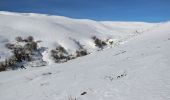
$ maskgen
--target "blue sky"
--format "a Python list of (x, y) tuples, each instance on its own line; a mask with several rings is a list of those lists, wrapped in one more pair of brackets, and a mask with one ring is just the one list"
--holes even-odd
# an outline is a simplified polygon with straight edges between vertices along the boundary
[(158, 22), (170, 20), (170, 0), (0, 0), (0, 10), (3, 11), (24, 12), (42, 13), (49, 14), (65, 16), (75, 18), (81, 18), (97, 20), (101, 20), (122, 21), (141, 21), (154, 22)]

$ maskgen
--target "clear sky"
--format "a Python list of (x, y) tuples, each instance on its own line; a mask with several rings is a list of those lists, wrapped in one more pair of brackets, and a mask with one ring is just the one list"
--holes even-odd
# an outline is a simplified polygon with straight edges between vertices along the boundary
[(157, 22), (170, 20), (170, 0), (0, 0), (0, 10), (2, 11), (25, 12), (41, 13), (57, 15), (65, 16), (75, 18), (81, 18), (97, 20), (101, 20), (122, 21), (138, 21)]

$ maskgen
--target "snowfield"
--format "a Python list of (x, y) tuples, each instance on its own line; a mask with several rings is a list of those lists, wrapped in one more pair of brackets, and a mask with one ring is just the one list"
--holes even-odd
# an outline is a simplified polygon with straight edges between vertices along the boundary
[[(10, 41), (14, 41), (15, 36), (21, 36), (25, 37), (31, 35), (35, 37), (35, 39), (44, 41), (40, 44), (48, 49), (43, 56), (46, 61), (49, 62), (49, 50), (58, 44), (62, 44), (68, 51), (72, 52), (77, 48), (73, 41), (70, 38), (80, 41), (85, 47), (92, 54), (62, 63), (59, 64), (51, 62), (47, 66), (41, 67), (29, 67), (26, 69), (13, 70), (0, 72), (0, 100), (170, 100), (170, 27), (170, 22), (158, 23), (130, 22), (101, 22), (84, 19), (74, 19), (63, 17), (38, 14), (25, 14), (6, 12), (0, 12), (0, 49), (1, 61), (10, 56), (10, 51), (5, 48), (4, 44)], [(92, 36), (97, 36), (103, 39), (112, 39), (118, 41), (113, 43), (113, 46), (103, 49), (105, 50), (98, 51), (91, 39)]]

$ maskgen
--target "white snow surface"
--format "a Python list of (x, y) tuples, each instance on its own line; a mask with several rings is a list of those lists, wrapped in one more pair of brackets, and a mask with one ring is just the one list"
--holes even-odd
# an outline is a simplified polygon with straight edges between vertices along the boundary
[[(33, 35), (37, 40), (41, 40), (44, 42), (40, 45), (50, 48), (52, 48), (59, 43), (70, 50), (74, 50), (75, 46), (68, 37), (76, 39), (86, 46), (90, 50), (95, 50), (95, 48), (90, 37), (95, 35), (105, 39), (110, 38), (119, 40), (120, 44), (114, 47), (93, 53), (87, 56), (82, 57), (65, 63), (59, 64), (52, 63), (48, 66), (35, 68), (29, 68), (20, 70), (0, 72), (0, 100), (170, 100), (170, 28), (170, 22), (160, 23), (129, 22), (99, 22), (85, 19), (81, 20), (57, 16), (53, 16), (38, 14), (25, 14), (6, 12), (0, 12), (0, 54), (3, 58), (9, 55), (3, 46), (3, 44), (13, 40), (14, 37), (19, 35), (24, 36)], [(46, 51), (44, 58), (48, 60), (47, 53)], [(85, 95), (81, 95), (84, 91)]]
[(17, 36), (27, 37), (28, 36), (34, 36), (35, 39), (44, 41), (39, 45), (46, 47), (48, 47), (48, 50), (54, 49), (58, 44), (62, 45), (66, 49), (71, 52), (73, 52), (78, 48), (72, 40), (73, 39), (75, 39), (85, 46), (86, 49), (91, 52), (95, 51), (95, 47), (92, 39), (91, 38), (92, 36), (96, 36), (99, 38), (104, 40), (109, 38), (110, 39), (120, 40), (120, 38), (124, 38), (136, 32), (136, 30), (140, 32), (146, 31), (149, 29), (156, 27), (158, 24), (138, 22), (102, 22), (85, 19), (73, 19), (65, 17), (48, 15), (31, 13), (16, 13), (0, 11), (0, 37), (0, 41), (4, 41), (2, 39), (6, 38), (10, 42), (14, 40)]

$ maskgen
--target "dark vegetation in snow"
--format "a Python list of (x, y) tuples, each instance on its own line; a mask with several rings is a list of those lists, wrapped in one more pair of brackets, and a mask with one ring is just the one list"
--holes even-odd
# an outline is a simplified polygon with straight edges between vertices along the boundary
[[(47, 63), (42, 59), (43, 57), (42, 52), (44, 52), (46, 48), (44, 47), (40, 47), (39, 48), (38, 43), (42, 42), (40, 41), (35, 41), (34, 37), (33, 36), (29, 36), (26, 38), (24, 38), (20, 36), (19, 36), (15, 38), (15, 42), (13, 43), (8, 43), (4, 46), (7, 48), (14, 54), (9, 58), (2, 62), (0, 62), (0, 71), (4, 71), (10, 69), (14, 70), (15, 69), (21, 68), (25, 68), (25, 65), (38, 67), (39, 66), (45, 66)], [(51, 56), (56, 63), (61, 63), (66, 62), (70, 60), (90, 54), (84, 47), (84, 45), (80, 43), (80, 42), (75, 39), (71, 38), (68, 38), (71, 40), (76, 44), (78, 48), (77, 49), (74, 53), (70, 54), (62, 45), (58, 45), (56, 48), (51, 50)], [(105, 48), (104, 47), (108, 45), (108, 41), (106, 40), (107, 41), (102, 40), (95, 36), (92, 37), (92, 38), (96, 47), (100, 48), (101, 50)], [(35, 65), (29, 65), (30, 63)], [(113, 43), (109, 43), (110, 45)]]
[(122, 72), (118, 74), (113, 74), (105, 76), (104, 79), (111, 81), (119, 79), (124, 77), (127, 76), (127, 71), (123, 71), (125, 72)]
[(83, 48), (76, 50), (75, 54), (69, 54), (65, 48), (60, 45), (59, 46), (52, 50), (51, 51), (51, 56), (52, 56), (54, 61), (57, 63), (61, 63), (66, 62), (70, 60), (74, 59), (78, 57), (84, 56), (88, 54), (86, 49)]
[(75, 59), (75, 58), (84, 56), (89, 54), (82, 44), (78, 41), (74, 39), (70, 38), (73, 42), (74, 40), (74, 42), (78, 47), (78, 48), (75, 52), (74, 54), (69, 54), (69, 53), (64, 47), (60, 45), (55, 48), (56, 49), (51, 50), (51, 55), (56, 63), (60, 63), (67, 62), (69, 60)]
[(60, 45), (59, 46), (52, 50), (51, 51), (51, 55), (56, 63), (66, 62), (67, 61), (71, 59), (68, 53), (65, 48)]
[(78, 50), (76, 50), (76, 57), (78, 57), (85, 56), (89, 54), (85, 48), (84, 49), (84, 45), (83, 45), (78, 41), (74, 39), (72, 39), (78, 47)]
[(28, 36), (28, 37), (24, 39), (21, 37), (17, 37), (15, 38), (16, 42), (14, 43), (8, 43), (4, 46), (9, 49), (10, 49), (13, 54), (10, 58), (5, 60), (4, 62), (0, 62), (0, 71), (4, 71), (8, 69), (12, 69), (12, 70), (20, 68), (25, 68), (24, 65), (25, 64), (28, 62), (35, 61), (39, 60), (43, 62), (42, 59), (42, 49), (44, 48), (38, 48), (38, 44), (34, 39), (32, 36)]
[(53, 73), (50, 72), (45, 73), (41, 74), (46, 76), (47, 75), (51, 75)]
[(105, 45), (106, 47), (107, 45), (106, 41), (104, 41), (95, 36), (93, 36), (92, 39), (94, 40), (95, 46), (101, 49), (104, 49)]
[(82, 92), (81, 95), (83, 95), (87, 94), (87, 92)]

